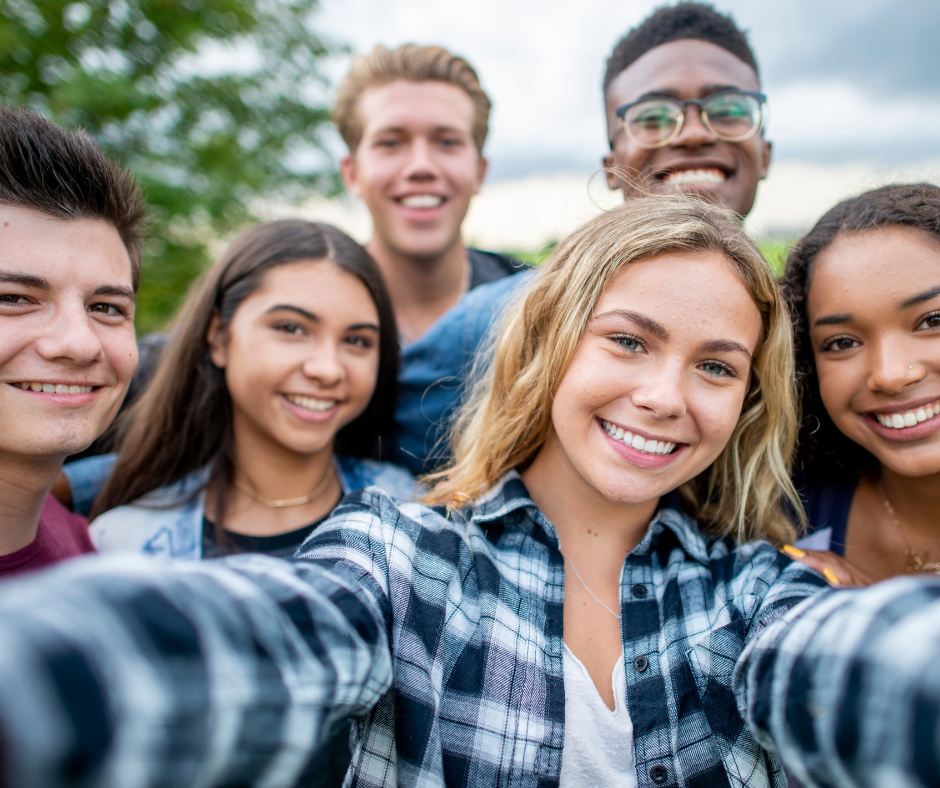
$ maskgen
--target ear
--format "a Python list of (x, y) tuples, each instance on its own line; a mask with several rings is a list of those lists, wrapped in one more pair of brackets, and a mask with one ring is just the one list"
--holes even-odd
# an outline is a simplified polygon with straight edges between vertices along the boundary
[(616, 160), (612, 149), (609, 153), (604, 156), (602, 160), (609, 189), (613, 191), (619, 190), (621, 186), (619, 179), (614, 171), (615, 161)]
[(358, 184), (357, 171), (355, 160), (351, 154), (348, 154), (340, 160), (340, 173), (345, 186), (348, 192), (354, 196), (361, 197), (361, 195)]
[(207, 333), (206, 338), (210, 352), (210, 358), (212, 362), (217, 368), (224, 369), (227, 364), (227, 349), (229, 337), (227, 326), (222, 321), (217, 310), (214, 310)]
[(480, 155), (479, 158), (477, 178), (474, 193), (475, 194), (479, 193), (487, 171), (488, 169), (488, 159)]
[(766, 140), (762, 140), (761, 160), (761, 166), (758, 179), (763, 180), (766, 176), (770, 165), (772, 152), (772, 142)]

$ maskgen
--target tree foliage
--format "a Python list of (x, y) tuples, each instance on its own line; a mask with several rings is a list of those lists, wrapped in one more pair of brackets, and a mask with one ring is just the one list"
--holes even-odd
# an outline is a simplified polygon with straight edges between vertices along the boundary
[(331, 48), (313, 33), (309, 24), (318, 0), (0, 0), (0, 100), (32, 107), (65, 126), (81, 126), (141, 179), (154, 214), (144, 265), (138, 312), (138, 331), (154, 329), (172, 313), (189, 283), (206, 266), (215, 243), (254, 217), (253, 208), (261, 197), (297, 197), (310, 189), (333, 190), (337, 181), (321, 139), (328, 117), (322, 68)]

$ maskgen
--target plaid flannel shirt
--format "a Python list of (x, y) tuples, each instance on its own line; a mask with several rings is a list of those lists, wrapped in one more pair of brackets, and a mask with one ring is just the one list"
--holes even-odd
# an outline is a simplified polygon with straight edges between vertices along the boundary
[[(8, 786), (105, 785), (109, 786), (288, 785), (336, 719), (356, 715), (353, 769), (346, 783), (356, 786), (557, 786), (564, 742), (563, 613), (564, 566), (554, 529), (534, 505), (517, 475), (509, 474), (462, 520), (445, 519), (441, 510), (395, 502), (373, 489), (350, 496), (289, 562), (256, 555), (168, 568), (138, 559), (78, 560), (45, 576), (8, 585), (0, 594), (0, 720)], [(744, 724), (743, 711), (766, 745), (783, 737), (797, 761), (808, 752), (797, 728), (767, 712), (787, 704), (789, 658), (814, 635), (812, 616), (795, 636), (787, 612), (825, 585), (816, 574), (761, 542), (736, 547), (731, 540), (705, 536), (679, 510), (664, 506), (626, 562), (620, 586), (627, 693), (639, 786), (783, 785), (779, 764)], [(837, 690), (817, 684), (813, 700), (824, 715), (844, 700)], [(857, 637), (844, 647), (828, 645), (850, 667), (868, 642)], [(870, 718), (867, 733), (893, 731), (891, 718)], [(891, 763), (909, 762), (915, 746), (903, 742)], [(838, 754), (822, 753), (824, 766), (838, 765)], [(750, 644), (751, 662), (740, 660)]]

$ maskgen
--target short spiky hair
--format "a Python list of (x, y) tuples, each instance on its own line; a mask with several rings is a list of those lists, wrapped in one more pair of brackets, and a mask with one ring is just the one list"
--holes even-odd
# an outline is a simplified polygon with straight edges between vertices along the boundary
[(720, 13), (711, 5), (694, 2), (684, 2), (673, 6), (661, 7), (639, 25), (628, 32), (616, 45), (608, 60), (603, 86), (605, 96), (610, 85), (617, 76), (648, 51), (664, 44), (683, 39), (695, 39), (708, 42), (726, 50), (753, 68), (759, 74), (757, 63), (744, 32), (739, 29), (731, 17)]
[(126, 248), (131, 262), (134, 290), (139, 284), (143, 228), (147, 218), (147, 207), (138, 183), (133, 176), (108, 159), (84, 132), (63, 129), (31, 110), (0, 106), (0, 204), (26, 207), (59, 219), (70, 220), (87, 218), (100, 220), (115, 226)]

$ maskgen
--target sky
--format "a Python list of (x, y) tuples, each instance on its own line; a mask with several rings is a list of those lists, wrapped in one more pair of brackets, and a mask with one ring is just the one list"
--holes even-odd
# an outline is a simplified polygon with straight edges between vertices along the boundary
[[(900, 176), (940, 179), (940, 49), (940, 2), (921, 0), (901, 4), (887, 0), (788, 0), (772, 4), (745, 0), (720, 0), (715, 7), (732, 15), (749, 36), (761, 70), (762, 87), (769, 98), (770, 117), (766, 135), (774, 142), (774, 166), (754, 209), (765, 228), (802, 229), (835, 198)], [(378, 43), (393, 46), (408, 42), (441, 44), (474, 64), (494, 105), (486, 151), (490, 164), (487, 189), (491, 192), (545, 176), (575, 178), (584, 197), (588, 192), (587, 178), (599, 167), (606, 143), (600, 86), (606, 59), (618, 39), (660, 4), (649, 0), (323, 0), (314, 24), (318, 34), (363, 52)], [(349, 58), (339, 57), (330, 66), (330, 75), (336, 82), (346, 70)]]

